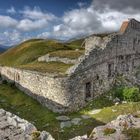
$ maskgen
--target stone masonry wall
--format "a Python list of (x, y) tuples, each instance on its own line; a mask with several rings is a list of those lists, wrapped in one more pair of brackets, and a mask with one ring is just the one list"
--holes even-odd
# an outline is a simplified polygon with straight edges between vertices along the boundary
[[(112, 37), (110, 42), (107, 43), (105, 48), (103, 49), (99, 47), (90, 50), (80, 62), (76, 65), (70, 68), (67, 72), (70, 76), (73, 82), (71, 83), (74, 83), (72, 87), (73, 91), (72, 95), (76, 95), (80, 94), (83, 98), (83, 103), (87, 98), (92, 99), (96, 96), (101, 94), (110, 89), (114, 80), (115, 75), (120, 74), (126, 75), (129, 78), (133, 76), (140, 65), (140, 30), (133, 28), (135, 27), (132, 28), (133, 25), (137, 26), (137, 23), (134, 24), (135, 21), (131, 21), (128, 28), (127, 29), (124, 34), (119, 34), (119, 33)], [(80, 102), (77, 98), (77, 104), (79, 104), (78, 101)], [(86, 94), (90, 94), (90, 97), (89, 95), (87, 96)], [(91, 45), (91, 42), (88, 43)]]
[[(68, 77), (57, 77), (49, 75), (43, 74), (36, 72), (25, 70), (18, 69), (9, 67), (0, 67), (0, 72), (3, 79), (7, 79), (8, 81), (13, 82), (15, 81), (17, 87), (23, 91), (24, 92), (36, 99), (42, 104), (46, 106), (55, 112), (60, 112), (71, 111), (71, 109), (72, 109), (70, 104), (72, 104), (70, 98), (71, 98), (71, 94), (69, 91)], [(73, 109), (75, 109), (74, 107)]]
[(77, 63), (78, 59), (62, 58), (58, 57), (52, 57), (48, 54), (45, 55), (38, 58), (39, 63), (40, 62), (62, 62), (66, 64), (73, 64)]

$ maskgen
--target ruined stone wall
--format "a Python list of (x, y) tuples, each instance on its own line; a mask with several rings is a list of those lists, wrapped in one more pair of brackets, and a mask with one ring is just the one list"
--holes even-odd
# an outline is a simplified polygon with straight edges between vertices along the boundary
[(71, 104), (73, 104), (70, 99), (71, 99), (71, 93), (69, 90), (68, 78), (66, 77), (57, 77), (49, 75), (43, 74), (36, 72), (25, 70), (18, 69), (14, 68), (6, 67), (0, 67), (0, 72), (2, 76), (3, 79), (9, 79), (7, 80), (11, 82), (15, 81), (17, 87), (27, 94), (38, 100), (39, 102), (55, 112), (61, 112), (70, 111), (76, 108), (71, 108)]
[[(111, 38), (110, 42), (107, 43), (105, 48), (103, 49), (99, 47), (97, 47), (94, 49), (90, 50), (80, 62), (76, 65), (70, 68), (68, 72), (73, 82), (71, 83), (74, 83), (72, 87), (73, 91), (72, 95), (81, 100), (76, 99), (75, 102), (77, 101), (77, 104), (81, 104), (78, 102), (85, 102), (85, 100), (89, 98), (86, 97), (86, 90), (90, 91), (90, 95), (91, 95), (89, 99), (94, 97), (103, 93), (111, 87), (114, 80), (115, 75), (120, 74), (127, 75), (128, 77), (135, 73), (136, 69), (140, 66), (140, 31), (134, 29), (130, 27), (126, 30), (124, 34), (117, 34)], [(87, 89), (86, 85), (89, 85), (90, 83), (90, 89)], [(88, 43), (91, 45), (91, 42)], [(78, 97), (81, 96), (80, 98)]]
[(39, 63), (40, 62), (62, 62), (66, 64), (73, 64), (77, 63), (78, 59), (62, 58), (58, 57), (52, 57), (48, 54), (45, 55), (38, 58)]

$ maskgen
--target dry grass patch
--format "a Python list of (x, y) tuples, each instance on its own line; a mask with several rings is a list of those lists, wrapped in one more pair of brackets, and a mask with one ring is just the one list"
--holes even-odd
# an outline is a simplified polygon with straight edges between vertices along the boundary
[(47, 72), (48, 73), (54, 73), (61, 74), (65, 74), (65, 73), (67, 70), (69, 68), (73, 65), (71, 64), (67, 64), (60, 62), (47, 62), (49, 63), (43, 62), (34, 62), (36, 63), (31, 63), (26, 65), (22, 65), (18, 67), (21, 68), (23, 68), (24, 69), (37, 71), (45, 73)]
[(55, 57), (65, 58), (76, 59), (82, 55), (84, 54), (84, 50), (59, 50), (61, 51), (57, 51), (50, 53), (50, 56)]

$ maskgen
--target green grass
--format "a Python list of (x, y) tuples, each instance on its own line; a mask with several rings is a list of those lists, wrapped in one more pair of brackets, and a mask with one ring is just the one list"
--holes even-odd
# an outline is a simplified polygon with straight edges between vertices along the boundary
[(65, 58), (76, 59), (82, 55), (84, 54), (84, 50), (76, 50), (78, 51), (74, 50), (66, 50), (64, 51), (57, 51), (50, 53), (50, 56), (55, 57)]
[[(11, 66), (24, 65), (32, 62), (36, 60), (37, 60), (37, 58), (48, 53), (49, 53), (60, 50), (62, 51), (65, 50), (75, 50), (75, 48), (71, 46), (67, 46), (66, 44), (58, 42), (54, 40), (49, 40), (37, 39), (33, 39), (24, 42), (20, 44), (15, 47), (11, 48), (7, 51), (4, 53), (0, 55), (0, 64), (5, 65)], [(78, 45), (77, 48), (79, 47), (80, 48)]]
[(32, 63), (24, 65), (19, 66), (19, 68), (30, 70), (41, 72), (46, 73), (44, 72), (51, 73), (55, 73), (61, 75), (61, 74), (64, 75), (64, 74), (68, 68), (69, 68), (73, 65), (71, 64), (67, 64), (60, 62), (46, 62), (48, 63), (44, 62), (36, 62)]
[(84, 48), (81, 48), (82, 43), (84, 42), (84, 37), (83, 39), (79, 39), (71, 41), (65, 44), (68, 46), (76, 49), (81, 49), (82, 50), (83, 49), (84, 51)]
[(58, 50), (65, 50), (70, 49), (63, 44), (58, 42), (46, 40), (30, 40), (32, 41), (27, 41), (22, 43), (15, 47), (10, 49), (4, 53), (0, 55), (0, 64), (11, 66), (15, 66), (24, 65), (34, 61), (39, 57), (46, 54), (47, 53), (52, 52)]
[[(55, 40), (50, 40), (36, 39), (32, 39), (27, 41), (26, 41), (12, 48), (1, 54), (0, 55), (0, 65), (10, 66), (15, 67), (25, 67), (30, 69), (39, 70), (45, 72), (54, 72), (56, 69), (56, 74), (58, 71), (65, 72), (67, 67), (68, 68), (69, 68), (68, 65), (65, 65), (61, 63), (60, 62), (60, 67), (61, 68), (57, 67), (58, 62), (56, 65), (56, 67), (55, 69), (54, 64), (36, 63), (38, 57), (42, 56), (48, 53), (52, 53), (52, 55), (57, 55), (57, 52), (60, 57), (63, 56), (67, 56), (73, 58), (74, 58), (78, 57), (83, 54), (84, 51), (79, 51), (82, 49), (79, 42), (78, 44), (76, 41), (71, 43), (61, 43)], [(49, 70), (46, 68), (48, 65), (53, 69)], [(80, 50), (76, 52), (75, 49), (80, 49)], [(40, 68), (43, 67), (44, 69)], [(63, 68), (61, 67), (64, 66)], [(35, 66), (36, 65), (38, 66)]]
[[(140, 102), (121, 104), (117, 106), (114, 106), (105, 96), (101, 97), (99, 97), (91, 102), (86, 107), (79, 111), (74, 113), (69, 113), (65, 114), (68, 115), (72, 120), (72, 118), (81, 117), (81, 115), (87, 115), (91, 116), (91, 118), (86, 120), (82, 120), (82, 124), (77, 126), (73, 126), (70, 128), (65, 128), (64, 131), (61, 131), (60, 126), (60, 122), (57, 121), (56, 118), (60, 114), (54, 113), (41, 105), (36, 101), (19, 90), (13, 86), (11, 86), (8, 84), (1, 84), (0, 87), (0, 108), (2, 108), (15, 114), (16, 114), (22, 118), (23, 118), (34, 124), (39, 130), (45, 130), (51, 133), (56, 139), (57, 140), (67, 140), (74, 137), (78, 135), (83, 135), (88, 134), (89, 136), (94, 127), (107, 123), (114, 119), (116, 119), (117, 116), (121, 114), (127, 114), (131, 113), (132, 114), (136, 114), (136, 112), (140, 110)], [(90, 111), (94, 109), (100, 109), (98, 108), (103, 109), (98, 114), (94, 114), (94, 115), (90, 114)], [(113, 113), (112, 109), (117, 111)]]

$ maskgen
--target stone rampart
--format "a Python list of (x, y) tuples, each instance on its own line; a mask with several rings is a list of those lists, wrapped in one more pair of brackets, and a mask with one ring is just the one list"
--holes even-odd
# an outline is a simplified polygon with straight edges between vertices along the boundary
[(38, 58), (39, 63), (40, 62), (62, 62), (66, 64), (73, 64), (77, 63), (78, 59), (74, 59), (64, 58), (56, 57), (52, 57), (48, 54), (45, 55)]
[(16, 86), (21, 90), (27, 94), (31, 96), (36, 99), (42, 104), (55, 112), (62, 112), (71, 111), (71, 109), (72, 109), (70, 104), (72, 104), (70, 98), (71, 98), (71, 94), (69, 91), (68, 77), (58, 77), (45, 74), (44, 74), (37, 72), (14, 68), (8, 67), (0, 67), (0, 71), (2, 78), (2, 79), (6, 79), (10, 82), (15, 82)]

